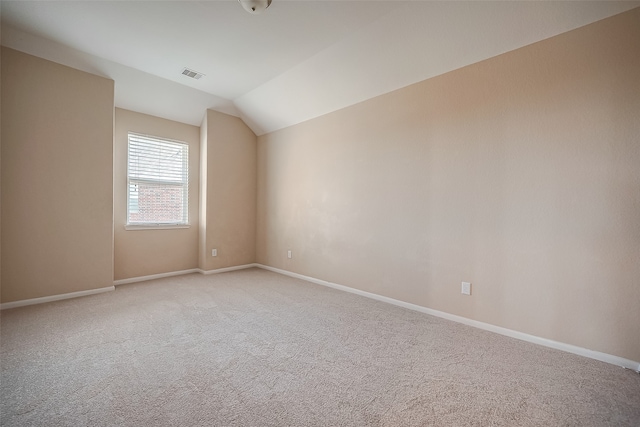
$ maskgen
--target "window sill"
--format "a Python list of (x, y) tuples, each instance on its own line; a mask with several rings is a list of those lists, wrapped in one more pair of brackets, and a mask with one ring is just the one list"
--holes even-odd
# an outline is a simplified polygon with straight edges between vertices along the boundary
[(131, 231), (152, 230), (156, 230), (179, 229), (186, 229), (191, 228), (189, 224), (134, 224), (130, 225), (124, 225), (125, 230)]

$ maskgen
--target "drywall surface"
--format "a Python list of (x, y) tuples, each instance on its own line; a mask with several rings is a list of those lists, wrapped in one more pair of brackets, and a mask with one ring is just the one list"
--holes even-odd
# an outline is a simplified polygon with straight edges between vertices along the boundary
[[(2, 89), (1, 80), (1, 75), (2, 65), (1, 67), (2, 59), (2, 55), (0, 51), (0, 129), (2, 129), (1, 122), (2, 115), (1, 112), (1, 103), (2, 105), (1, 98)], [(0, 183), (0, 243), (2, 239), (1, 237), (2, 223), (1, 219), (2, 205), (2, 191), (1, 180)], [(2, 245), (0, 244), (0, 302), (1, 300), (2, 278), (1, 268), (2, 258), (1, 253), (1, 249)], [(1, 170), (2, 161), (1, 160), (2, 146), (1, 142), (2, 138), (2, 133), (0, 130), (0, 180), (2, 175)]]
[(207, 221), (206, 214), (207, 194), (208, 150), (208, 113), (206, 110), (200, 128), (200, 166), (199, 171), (200, 175), (199, 180), (199, 212), (198, 267), (203, 269), (207, 261), (206, 244), (207, 240), (206, 229)]
[(113, 117), (114, 81), (2, 47), (2, 168), (2, 251), (2, 303), (113, 286)]
[[(198, 264), (199, 192), (199, 167), (200, 133), (199, 127), (122, 109), (116, 108), (115, 113), (114, 184), (114, 276), (117, 280), (196, 268)], [(189, 228), (129, 230), (125, 230), (127, 210), (127, 156), (129, 132), (186, 142), (189, 146)]]
[[(255, 135), (239, 118), (208, 109), (203, 127), (206, 126), (206, 166), (202, 166), (201, 180), (205, 193), (202, 197), (201, 220), (204, 224), (201, 234), (200, 253), (200, 269), (208, 270), (241, 265), (255, 262), (256, 203), (257, 139)], [(217, 249), (217, 257), (211, 256), (211, 249)]]
[[(640, 347), (637, 326), (640, 322), (640, 66), (640, 8), (282, 130), (258, 138), (258, 184), (257, 262), (522, 332), (639, 361)], [(461, 281), (471, 282), (471, 296), (461, 295)]]

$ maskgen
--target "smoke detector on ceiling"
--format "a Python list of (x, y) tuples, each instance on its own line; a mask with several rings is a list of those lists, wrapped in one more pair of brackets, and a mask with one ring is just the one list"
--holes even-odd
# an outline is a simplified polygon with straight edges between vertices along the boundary
[(181, 74), (194, 79), (198, 80), (204, 76), (204, 74), (203, 74), (187, 68), (183, 68), (182, 72)]
[(239, 2), (246, 11), (252, 14), (260, 14), (269, 7), (273, 0), (238, 0)]

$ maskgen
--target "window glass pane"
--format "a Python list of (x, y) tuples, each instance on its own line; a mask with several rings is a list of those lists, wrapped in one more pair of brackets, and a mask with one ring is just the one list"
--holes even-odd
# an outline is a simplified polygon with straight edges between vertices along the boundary
[(188, 224), (188, 144), (154, 137), (130, 133), (129, 138), (128, 163), (128, 224)]
[(137, 213), (132, 211), (130, 202), (130, 222), (157, 223), (163, 223), (181, 221), (184, 215), (184, 206), (183, 201), (184, 191), (181, 186), (168, 186), (145, 183), (138, 183)]

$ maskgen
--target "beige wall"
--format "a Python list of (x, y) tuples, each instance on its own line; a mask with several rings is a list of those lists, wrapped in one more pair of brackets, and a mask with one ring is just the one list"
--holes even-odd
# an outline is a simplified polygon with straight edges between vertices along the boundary
[(198, 264), (199, 268), (203, 269), (206, 263), (211, 251), (207, 255), (207, 228), (207, 219), (206, 215), (207, 209), (207, 184), (208, 162), (208, 113), (206, 110), (200, 128), (200, 152), (199, 203), (199, 229)]
[[(199, 137), (200, 131), (198, 127), (122, 109), (116, 108), (115, 113), (114, 206), (114, 244), (114, 275), (117, 280), (175, 271), (198, 268), (198, 239), (199, 215), (198, 211), (199, 191), (199, 156), (200, 146)], [(125, 230), (127, 206), (127, 160), (128, 132), (133, 132), (181, 141), (189, 144), (189, 228), (130, 230)]]
[(2, 47), (2, 148), (1, 160), (2, 212), (2, 283), (1, 302), (6, 302), (113, 286), (113, 214), (112, 195), (114, 82), (110, 80)]
[[(257, 158), (256, 145), (257, 137), (239, 118), (208, 109), (202, 127), (206, 129), (206, 167), (202, 167), (201, 180), (205, 186), (201, 209), (204, 223), (202, 227), (200, 269), (209, 270), (247, 264), (255, 262), (256, 188), (256, 164)], [(212, 257), (210, 251), (215, 248), (218, 252), (218, 257)]]
[[(2, 224), (1, 216), (2, 208), (2, 187), (1, 182), (2, 170), (1, 166), (2, 162), (1, 160), (2, 146), (1, 142), (2, 140), (1, 134), (3, 133), (0, 130), (0, 242), (2, 238), (1, 236)], [(2, 283), (2, 271), (1, 267), (2, 261), (1, 249), (2, 245), (0, 244), (0, 301), (1, 303)], [(1, 111), (2, 87), (0, 82), (0, 129), (2, 129), (1, 122), (2, 115)], [(1, 82), (2, 59), (2, 55), (0, 51), (0, 81)]]
[[(258, 139), (258, 186), (257, 262), (507, 328), (640, 361), (640, 119), (640, 8), (635, 10), (408, 87)], [(461, 280), (473, 282), (472, 297), (460, 295)], [(293, 250), (293, 259), (285, 257), (288, 249)]]

